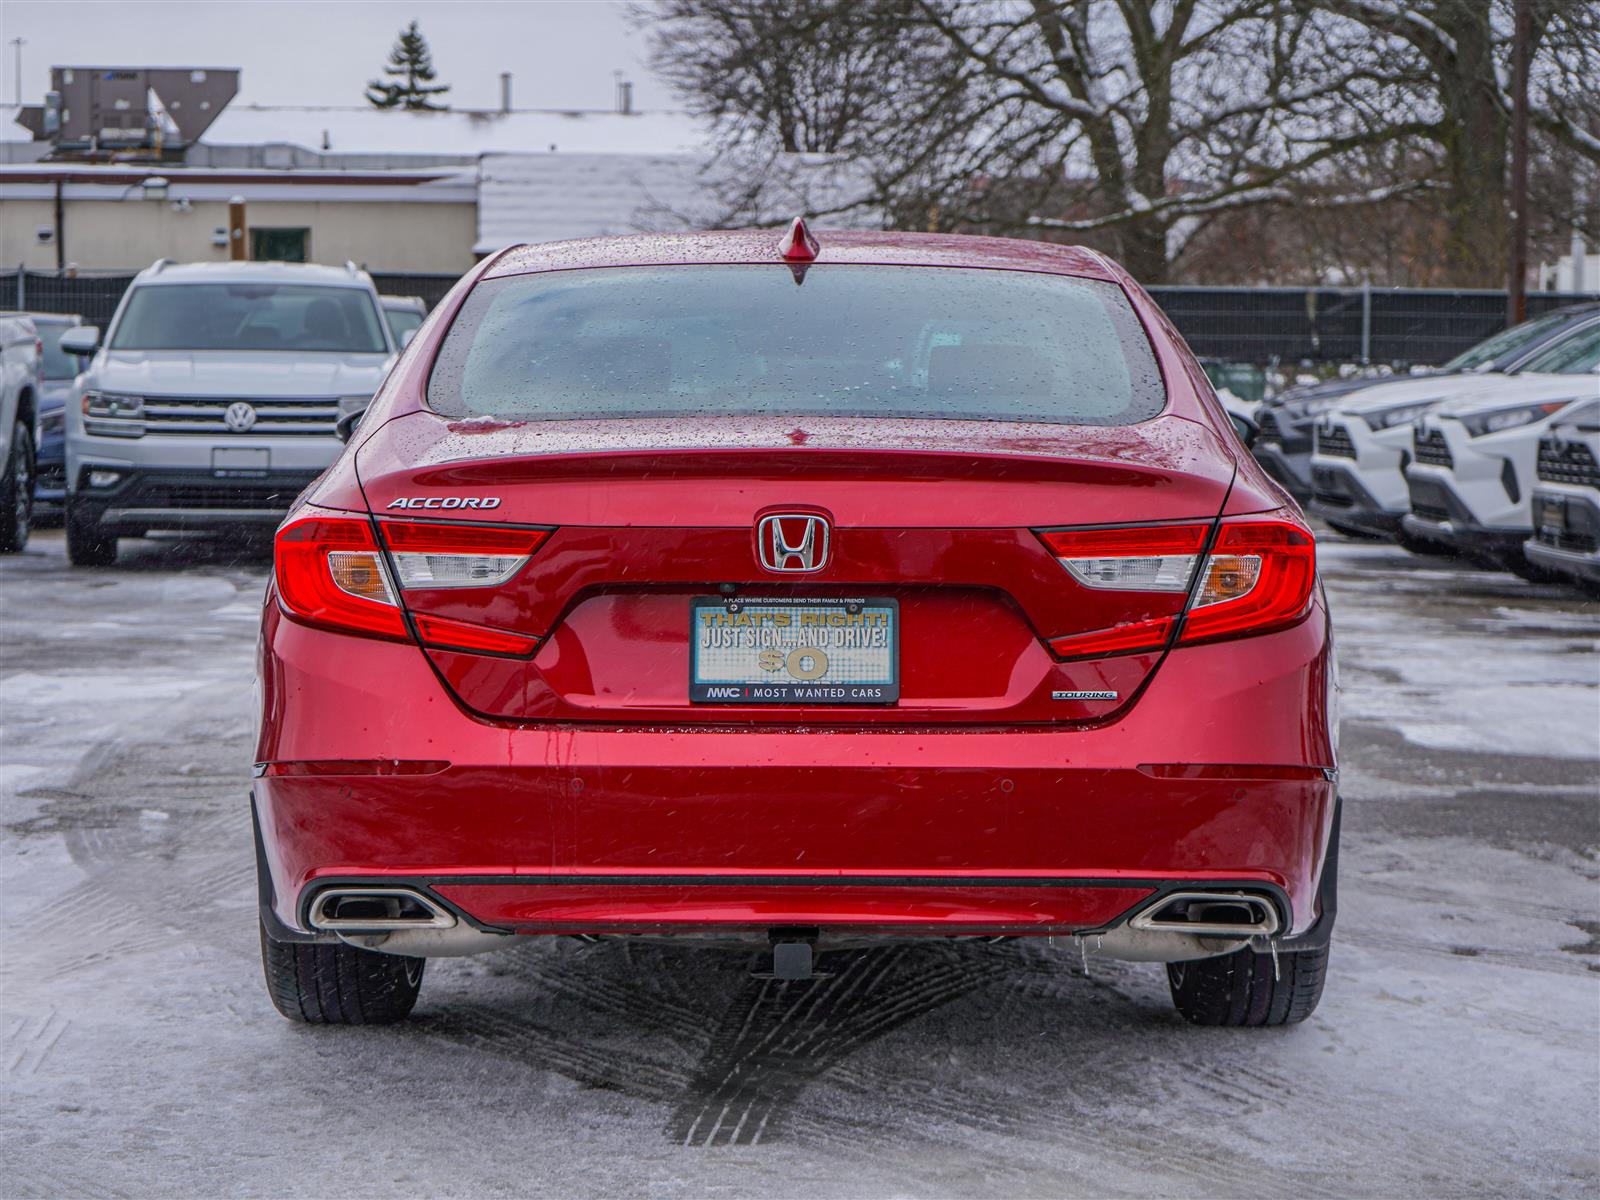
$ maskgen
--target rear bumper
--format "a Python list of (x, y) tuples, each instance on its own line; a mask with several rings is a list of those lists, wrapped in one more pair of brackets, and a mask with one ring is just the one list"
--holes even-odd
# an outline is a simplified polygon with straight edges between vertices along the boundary
[[(1135, 881), (1021, 876), (763, 875), (698, 874), (681, 876), (632, 874), (609, 875), (387, 877), (380, 882), (418, 887), (477, 928), (525, 934), (654, 934), (688, 932), (762, 933), (774, 928), (808, 927), (859, 934), (989, 935), (1075, 933), (1112, 927), (1160, 893), (1189, 885), (1187, 881)], [(359, 877), (316, 879), (301, 898), (298, 923), (304, 927), (315, 894), (326, 887), (377, 882)], [(1246, 884), (1286, 912), (1280, 888), (1256, 879)]]
[(761, 930), (790, 925), (889, 933), (1072, 933), (1109, 927), (1177, 884), (1238, 887), (1277, 897), (1286, 933), (1302, 933), (1316, 918), (1316, 893), (1333, 814), (1330, 649), (1321, 607), (1283, 633), (1173, 652), (1126, 715), (1103, 726), (922, 729), (664, 728), (497, 724), (467, 716), (448, 699), (415, 647), (314, 632), (268, 613), (263, 633), (263, 729), (255, 790), (273, 914), (289, 931), (307, 931), (307, 907), (316, 890), (336, 882), (403, 883), (424, 888), (475, 926), (532, 933)]

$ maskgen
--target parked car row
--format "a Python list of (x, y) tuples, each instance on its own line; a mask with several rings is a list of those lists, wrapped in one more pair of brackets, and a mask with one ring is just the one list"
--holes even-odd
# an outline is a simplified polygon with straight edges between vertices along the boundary
[(69, 314), (0, 314), (0, 345), (4, 351), (4, 506), (0, 549), (21, 550), (35, 511), (63, 512), (70, 560), (76, 565), (105, 565), (115, 559), (118, 538), (159, 530), (274, 529), (298, 493), (333, 461), (351, 427), (428, 311), (421, 298), (379, 296), (368, 274), (357, 269), (277, 263), (175, 264), (163, 259), (135, 277), (104, 332)]
[(1596, 476), (1595, 411), (1600, 408), (1600, 304), (1566, 308), (1501, 333), (1469, 351), (1437, 373), (1351, 388), (1346, 381), (1287, 394), (1257, 411), (1254, 451), (1267, 470), (1333, 528), (1359, 536), (1389, 538), (1417, 553), (1452, 553), (1538, 581), (1560, 578), (1593, 589), (1600, 574), (1600, 479)]

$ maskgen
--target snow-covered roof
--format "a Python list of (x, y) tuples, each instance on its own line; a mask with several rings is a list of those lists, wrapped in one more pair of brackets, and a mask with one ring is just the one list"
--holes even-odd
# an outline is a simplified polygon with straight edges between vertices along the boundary
[[(507, 245), (619, 234), (769, 224), (803, 213), (830, 213), (846, 197), (859, 192), (864, 183), (849, 166), (798, 155), (786, 157), (773, 172), (757, 212), (739, 202), (748, 182), (736, 164), (716, 160), (708, 150), (692, 154), (487, 154), (480, 161), (476, 254), (490, 253)], [(875, 212), (857, 211), (830, 215), (826, 222), (837, 227), (872, 227), (880, 223)]]
[(66, 199), (128, 201), (144, 180), (157, 177), (167, 181), (166, 199), (204, 201), (227, 200), (240, 193), (253, 200), (336, 201), (395, 201), (438, 203), (473, 203), (476, 197), (476, 166), (445, 166), (411, 170), (220, 169), (172, 164), (112, 164), (53, 162), (0, 163), (0, 199), (50, 199), (58, 183), (66, 186)]
[(619, 153), (490, 154), (481, 159), (478, 199), (478, 228), (475, 253), (487, 253), (512, 243), (549, 241), (684, 226), (674, 214), (697, 213), (712, 204), (714, 197), (703, 175), (706, 158), (698, 155), (631, 155)]
[(700, 120), (678, 112), (633, 113), (515, 110), (511, 112), (378, 110), (369, 106), (319, 107), (243, 105), (229, 104), (201, 140), (211, 146), (286, 144), (334, 154), (392, 154), (472, 157), (484, 153), (565, 153), (664, 154), (704, 153), (709, 139)]
[[(18, 198), (52, 184), (43, 173), (70, 170), (75, 194), (115, 197), (138, 177), (130, 172), (159, 173), (171, 179), (174, 193), (202, 199), (248, 182), (256, 199), (294, 196), (301, 199), (400, 199), (392, 184), (407, 183), (405, 198), (469, 203), (477, 184), (477, 253), (487, 253), (509, 244), (612, 234), (770, 223), (800, 213), (833, 213), (842, 197), (862, 190), (853, 168), (805, 156), (788, 156), (775, 169), (758, 210), (731, 211), (748, 183), (739, 164), (718, 161), (709, 128), (699, 119), (680, 112), (398, 111), (361, 106), (332, 107), (233, 104), (220, 113), (187, 164), (103, 166), (104, 180), (87, 164), (46, 164), (27, 172), (21, 146), (8, 155), (19, 165), (0, 171), (0, 189)], [(834, 225), (875, 225), (874, 213), (833, 214)], [(27, 140), (26, 129), (0, 120), (0, 139)], [(294, 147), (294, 151), (240, 154), (241, 148)], [(326, 197), (303, 190), (313, 184), (325, 185)], [(0, 105), (0, 117), (15, 117), (15, 107)]]

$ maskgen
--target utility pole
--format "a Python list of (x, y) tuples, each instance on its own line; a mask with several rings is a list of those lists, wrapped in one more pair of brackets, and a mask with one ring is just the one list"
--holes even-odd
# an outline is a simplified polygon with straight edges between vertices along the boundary
[(1516, 0), (1513, 51), (1513, 87), (1511, 193), (1512, 214), (1510, 260), (1508, 284), (1508, 324), (1517, 325), (1526, 319), (1527, 219), (1528, 94), (1532, 29), (1532, 0)]
[(26, 44), (25, 39), (19, 36), (12, 39), (11, 43), (14, 48), (15, 54), (14, 76), (15, 102), (16, 106), (20, 108), (22, 104), (22, 47)]
[(229, 200), (228, 213), (229, 260), (234, 261), (246, 261), (250, 259), (249, 246), (247, 240), (247, 209), (245, 197), (236, 195)]

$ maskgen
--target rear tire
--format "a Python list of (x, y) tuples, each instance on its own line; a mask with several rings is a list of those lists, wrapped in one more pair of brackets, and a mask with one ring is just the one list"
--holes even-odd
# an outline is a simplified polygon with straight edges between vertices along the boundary
[(26, 547), (31, 529), (35, 482), (35, 453), (31, 430), (26, 423), (19, 421), (14, 426), (9, 457), (0, 476), (0, 553), (19, 553)]
[(291, 1021), (314, 1024), (363, 1025), (390, 1024), (406, 1019), (416, 1002), (426, 960), (365, 950), (342, 943), (333, 944), (275, 941), (261, 925), (261, 953), (267, 989), (276, 1009)]
[(117, 537), (105, 533), (92, 523), (85, 520), (69, 499), (66, 506), (65, 522), (66, 544), (68, 560), (74, 566), (99, 567), (113, 565), (117, 556)]
[(1246, 948), (1218, 957), (1166, 965), (1173, 1002), (1181, 1015), (1192, 1024), (1209, 1026), (1254, 1027), (1285, 1025), (1303, 1021), (1315, 1010), (1323, 989), (1329, 954), (1328, 944), (1318, 948), (1279, 952), (1275, 979), (1273, 955)]

